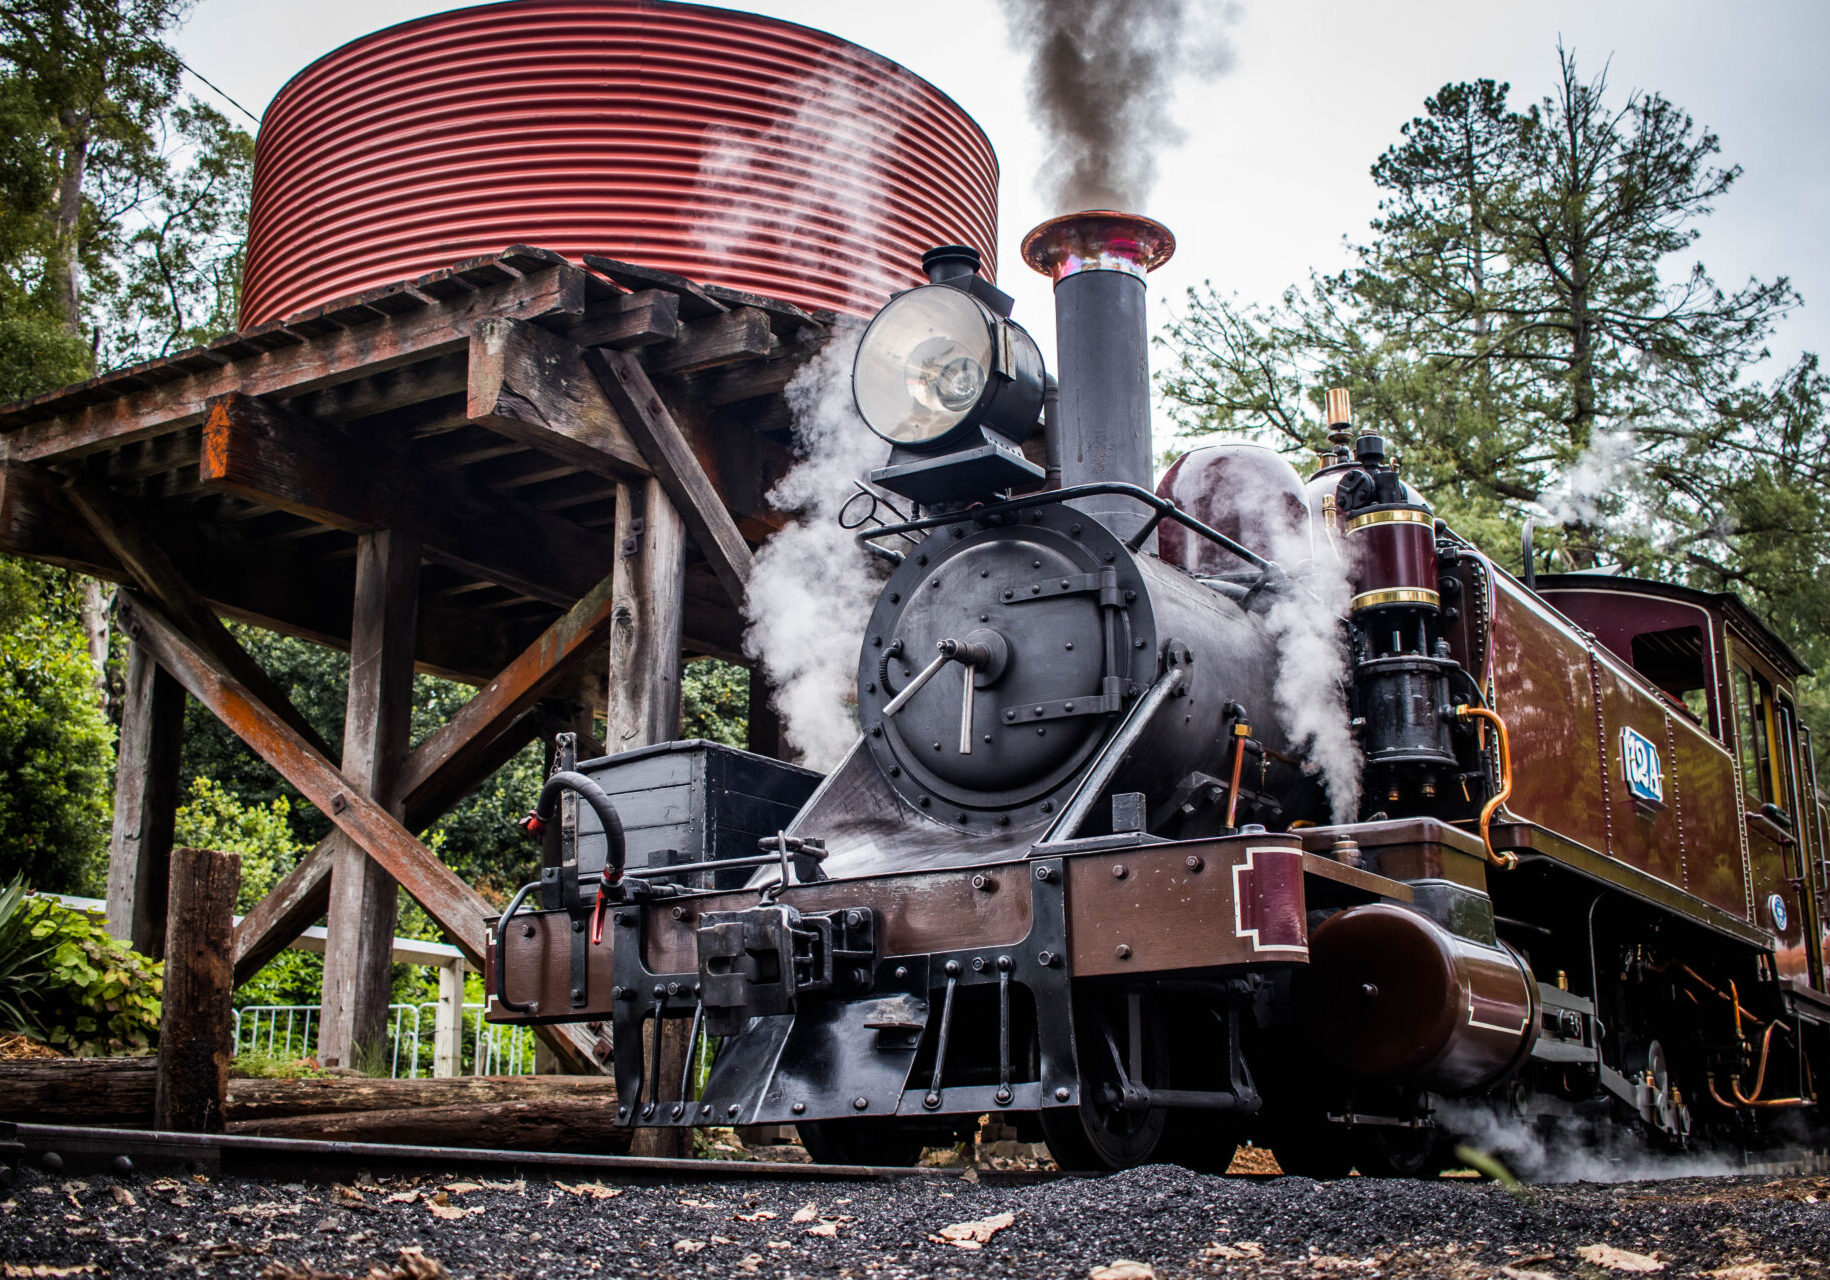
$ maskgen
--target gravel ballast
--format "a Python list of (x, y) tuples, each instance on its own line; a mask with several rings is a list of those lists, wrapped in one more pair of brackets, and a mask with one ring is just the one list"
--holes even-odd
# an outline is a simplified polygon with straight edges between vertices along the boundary
[(1508, 1190), (1488, 1182), (1224, 1178), (1155, 1166), (1105, 1177), (1012, 1186), (948, 1179), (858, 1183), (808, 1182), (617, 1185), (603, 1180), (384, 1178), (355, 1185), (194, 1176), (64, 1177), (24, 1169), (0, 1189), (0, 1275), (189, 1275), (299, 1280), (346, 1276), (378, 1278), (656, 1276), (1088, 1276), (1123, 1259), (1143, 1265), (1105, 1273), (1099, 1280), (1147, 1280), (1152, 1267), (1160, 1277), (1252, 1275), (1550, 1277), (1650, 1274), (1741, 1280), (1830, 1274), (1830, 1179), (1737, 1177)]

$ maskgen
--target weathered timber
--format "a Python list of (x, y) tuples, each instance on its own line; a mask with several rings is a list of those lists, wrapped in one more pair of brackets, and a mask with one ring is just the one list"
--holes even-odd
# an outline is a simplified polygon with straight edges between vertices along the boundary
[(467, 411), (470, 420), (582, 469), (614, 479), (647, 474), (648, 465), (585, 364), (580, 347), (523, 321), (501, 318), (480, 319), (471, 330)]
[(792, 303), (717, 284), (707, 284), (702, 287), (704, 293), (712, 299), (732, 308), (750, 307), (762, 310), (770, 316), (773, 326), (778, 333), (792, 335), (814, 327), (826, 327), (837, 321), (836, 313), (824, 309), (811, 313)]
[(131, 1058), (63, 1058), (0, 1062), (0, 1120), (36, 1123), (70, 1123), (137, 1127), (151, 1125), (154, 1108), (159, 1061), (152, 1056)]
[(616, 1096), (614, 1080), (602, 1076), (500, 1075), (438, 1078), (381, 1079), (346, 1077), (287, 1079), (237, 1079), (230, 1082), (228, 1117), (231, 1124), (250, 1121), (443, 1106), (476, 1106), (506, 1102), (546, 1103), (556, 1107), (607, 1108), (614, 1113)]
[(605, 346), (620, 349), (635, 349), (677, 339), (682, 331), (679, 296), (667, 291), (648, 289), (626, 295), (612, 303), (593, 307), (591, 316), (568, 332), (569, 339), (580, 346)]
[(613, 613), (610, 635), (606, 746), (612, 754), (678, 737), (681, 713), (680, 665), (685, 544), (685, 525), (657, 479), (650, 479), (642, 488), (619, 486), (617, 527), (619, 554), (616, 562)]
[(164, 956), (170, 858), (178, 796), (184, 712), (184, 691), (139, 645), (130, 647), (117, 756), (115, 796), (107, 886), (107, 926), (111, 935), (127, 942), (137, 951), (156, 959)]
[(234, 1122), (229, 1131), (238, 1135), (488, 1149), (593, 1152), (607, 1154), (626, 1154), (632, 1131), (615, 1123), (615, 1103), (587, 1105), (512, 1100), (470, 1105), (424, 1106)]
[(650, 348), (643, 353), (644, 362), (656, 373), (686, 374), (738, 361), (755, 359), (772, 354), (777, 344), (766, 313), (748, 307), (692, 322), (675, 341)]
[[(353, 573), (347, 561), (309, 556), (287, 542), (251, 540), (231, 524), (194, 525), (167, 508), (114, 495), (111, 502), (137, 529), (157, 531), (158, 540), (186, 584), (209, 605), (226, 616), (344, 650), (349, 643)], [(0, 551), (55, 564), (110, 581), (131, 583), (135, 580), (88, 528), (57, 481), (35, 467), (0, 466)], [(527, 641), (526, 628), (430, 601), (424, 605), (418, 663), (425, 672), (478, 684)]]
[[(405, 825), (412, 830), (422, 829), (532, 737), (532, 725), (510, 745), (503, 741), (549, 690), (574, 677), (602, 642), (612, 618), (614, 579), (608, 576), (473, 696), (448, 723), (429, 735), (408, 757), (401, 770), (400, 787), (404, 797)], [(243, 921), (237, 932), (237, 978), (245, 982), (326, 908), (329, 866), (325, 844), (303, 859)]]
[(419, 538), (429, 558), (550, 603), (568, 605), (606, 573), (613, 544), (603, 535), (499, 493), (482, 491), (458, 478), (422, 466), (409, 458), (238, 393), (213, 400), (204, 427), (198, 477), (207, 488), (231, 493), (359, 534), (389, 527)]
[(574, 321), (586, 312), (586, 273), (575, 268), (556, 266), (522, 278), (513, 278), (431, 300), (423, 309), (305, 338), (293, 335), (292, 344), (248, 355), (19, 426), (0, 436), (0, 448), (8, 460), (27, 462), (71, 458), (201, 423), (211, 398), (228, 393), (302, 395), (397, 367), (465, 350), (472, 325), (486, 317)]
[(681, 314), (690, 320), (720, 314), (729, 309), (694, 282), (683, 276), (657, 268), (628, 263), (593, 254), (585, 254), (582, 259), (588, 267), (621, 287), (634, 291), (652, 288), (658, 288), (677, 295), (680, 301)]
[(172, 854), (160, 1043), (154, 1111), (155, 1128), (170, 1131), (208, 1133), (223, 1132), (229, 1068), (232, 1060), (233, 913), (240, 884), (240, 855), (182, 847)]
[[(226, 670), (209, 651), (194, 643), (152, 606), (124, 591), (117, 607), (126, 634), (143, 642), (186, 689), (394, 877), (480, 970), (486, 942), (484, 919), (495, 911), (382, 807), (348, 783), (322, 754), (312, 749), (276, 712), (257, 699)], [(588, 1049), (595, 1037), (569, 1025), (551, 1029), (549, 1041), (581, 1070), (597, 1069)]]
[(586, 361), (673, 504), (733, 602), (742, 603), (753, 566), (753, 555), (675, 420), (639, 362), (624, 352), (593, 350), (586, 354)]
[(755, 398), (781, 394), (822, 347), (824, 338), (786, 347), (780, 355), (710, 370), (693, 380), (693, 390), (697, 399), (708, 406), (721, 406)]
[[(355, 603), (341, 773), (346, 781), (398, 818), (401, 814), (400, 769), (409, 746), (420, 549), (416, 540), (396, 530), (364, 534), (358, 545)], [(325, 959), (323, 968), (319, 1055), (323, 1066), (353, 1066), (364, 1047), (381, 1041), (387, 1021), (398, 890), (393, 877), (348, 836), (334, 837)]]
[(301, 416), (329, 424), (340, 424), (462, 394), (468, 377), (462, 352), (395, 369), (287, 400), (286, 407)]
[(94, 534), (145, 593), (158, 602), (172, 621), (217, 658), (234, 678), (272, 708), (316, 751), (327, 754), (328, 746), (280, 688), (239, 644), (205, 601), (194, 592), (163, 547), (129, 517), (104, 488), (88, 480), (78, 480), (69, 487), (69, 501)]

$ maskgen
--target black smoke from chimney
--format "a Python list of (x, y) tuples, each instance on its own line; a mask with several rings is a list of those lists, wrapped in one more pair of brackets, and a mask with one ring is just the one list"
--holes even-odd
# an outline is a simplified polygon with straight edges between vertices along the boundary
[(1184, 74), (1224, 72), (1232, 63), (1232, 50), (1215, 28), (1236, 17), (1236, 6), (1207, 0), (1000, 0), (1013, 44), (1030, 54), (1028, 89), (1030, 102), (1050, 149), (1038, 178), (1039, 193), (1053, 210), (1145, 207), (1155, 182), (1159, 148), (1180, 142), (1185, 136), (1169, 115), (1177, 79)]

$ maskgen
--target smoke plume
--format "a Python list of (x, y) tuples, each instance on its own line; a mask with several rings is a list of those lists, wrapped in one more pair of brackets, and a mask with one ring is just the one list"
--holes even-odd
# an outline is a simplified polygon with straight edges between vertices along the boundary
[(783, 82), (776, 90), (783, 114), (764, 129), (718, 129), (699, 172), (700, 203), (707, 211), (700, 229), (701, 245), (710, 258), (731, 260), (764, 247), (778, 258), (807, 259), (809, 272), (846, 287), (848, 304), (871, 310), (909, 282), (871, 254), (887, 206), (880, 196), (894, 125), (884, 123), (920, 108), (909, 86), (882, 72), (863, 50), (843, 49), (830, 54), (830, 62), (810, 77)]
[[(1307, 520), (1299, 525), (1268, 524), (1276, 533), (1265, 552), (1291, 575), (1297, 587), (1274, 600), (1263, 619), (1275, 641), (1278, 663), (1275, 700), (1284, 726), (1309, 767), (1319, 772), (1329, 798), (1332, 821), (1339, 823), (1357, 820), (1361, 787), (1362, 755), (1351, 729), (1346, 697), (1348, 659), (1339, 619), (1345, 618), (1354, 591), (1346, 558), (1314, 545)], [(1261, 502), (1281, 501), (1281, 495), (1263, 495)]]
[(1632, 465), (1636, 447), (1636, 438), (1630, 427), (1617, 430), (1597, 429), (1592, 435), (1588, 448), (1574, 460), (1557, 485), (1541, 494), (1538, 501), (1550, 518), (1560, 524), (1593, 524), (1604, 514), (1604, 509), (1617, 494)]
[(1001, 0), (1011, 41), (1029, 52), (1028, 95), (1050, 149), (1037, 177), (1039, 194), (1057, 211), (1097, 208), (1138, 209), (1147, 203), (1155, 183), (1159, 150), (1183, 141), (1185, 134), (1169, 115), (1178, 80), (1187, 75), (1220, 73), (1232, 65), (1232, 50), (1217, 29), (1234, 18), (1234, 6), (1197, 0)]
[(795, 513), (795, 521), (772, 536), (759, 550), (745, 600), (745, 654), (760, 662), (774, 691), (773, 704), (783, 718), (787, 740), (807, 767), (828, 771), (837, 764), (858, 735), (855, 680), (863, 633), (881, 583), (873, 562), (838, 520), (840, 508), (854, 492), (853, 482), (884, 461), (889, 447), (863, 425), (851, 397), (850, 372), (864, 324), (842, 323), (819, 356), (802, 368), (785, 392), (792, 413), (799, 461), (767, 495), (776, 508)]

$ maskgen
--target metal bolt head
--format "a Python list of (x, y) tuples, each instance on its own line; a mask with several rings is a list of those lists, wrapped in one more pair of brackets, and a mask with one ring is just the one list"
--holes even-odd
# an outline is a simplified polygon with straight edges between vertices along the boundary
[(576, 919), (571, 922), (572, 931), (576, 933), (581, 933), (584, 931), (586, 922), (582, 919)]
[(1116, 879), (1122, 880), (1128, 877), (1128, 868), (1122, 864), (1115, 864), (1111, 869), (1112, 876)]
[(1132, 953), (1132, 949), (1129, 944), (1119, 943), (1115, 949), (1115, 953), (1118, 959), (1122, 960), (1129, 959)]
[(701, 1106), (701, 1116), (710, 1117), (713, 1111), (712, 1105), (708, 1103)]
[(730, 1104), (727, 1108), (726, 1112), (727, 1116), (734, 1119), (739, 1115), (741, 1109), (738, 1104)]
[(863, 1111), (868, 1109), (869, 1105), (869, 1101), (866, 1097), (860, 1096), (853, 1099), (852, 1104), (855, 1110)]
[(996, 1101), (1002, 1104), (1006, 1104), (1010, 1102), (1013, 1096), (1012, 1091), (1007, 1088), (1000, 1087), (996, 1092), (995, 1097)]
[(986, 891), (989, 887), (991, 882), (988, 877), (981, 873), (972, 876), (971, 881), (972, 886), (975, 890)]
[(957, 976), (961, 971), (961, 967), (958, 961), (954, 960), (950, 960), (945, 963), (944, 972), (949, 976)]
[(861, 926), (864, 920), (862, 912), (855, 910), (848, 910), (845, 917), (847, 927), (855, 928)]
[(924, 1096), (923, 1103), (925, 1108), (932, 1109), (937, 1109), (940, 1105), (941, 1099), (938, 1093), (930, 1092)]
[(1035, 869), (1034, 874), (1035, 878), (1039, 881), (1047, 882), (1053, 878), (1053, 871), (1051, 867), (1039, 865)]
[(535, 926), (531, 923), (527, 923), (522, 926), (522, 937), (532, 937), (535, 932)]
[(677, 981), (667, 983), (667, 994), (670, 996), (676, 996), (680, 993), (681, 985)]
[(621, 1000), (625, 998), (625, 994), (624, 989), (620, 986), (613, 986), (611, 992), (611, 997), (613, 1001)]
[(1071, 1096), (1069, 1088), (1065, 1087), (1058, 1087), (1054, 1092), (1054, 1096), (1057, 1101), (1064, 1103), (1068, 1101)]
[(1188, 871), (1193, 872), (1200, 872), (1204, 867), (1204, 861), (1199, 855), (1189, 855), (1185, 860), (1185, 866)]
[(1048, 950), (1038, 952), (1037, 961), (1040, 966), (1045, 968), (1052, 967), (1055, 961), (1055, 956), (1053, 952)]
[(805, 1113), (806, 1109), (806, 1103), (798, 1101), (792, 1104), (791, 1110), (793, 1114), (800, 1115)]
[(688, 914), (688, 910), (685, 906), (677, 905), (671, 908), (671, 917), (677, 921), (685, 920)]
[(671, 1113), (674, 1118), (682, 1118), (684, 1113), (684, 1104), (676, 1103), (673, 1107)]
[(894, 977), (899, 980), (906, 979), (909, 971), (907, 967), (899, 965), (894, 971)]
[(657, 983), (652, 988), (652, 996), (658, 1000), (662, 999), (667, 995), (665, 987), (661, 984)]
[(576, 1002), (584, 1000), (584, 989), (577, 987), (573, 987), (570, 992), (572, 1000)]
[(1011, 957), (1007, 955), (997, 957), (997, 966), (1000, 971), (1010, 971), (1013, 967), (1013, 962)]
[(972, 958), (971, 965), (975, 972), (983, 972), (987, 967), (987, 962), (984, 957), (980, 956)]

